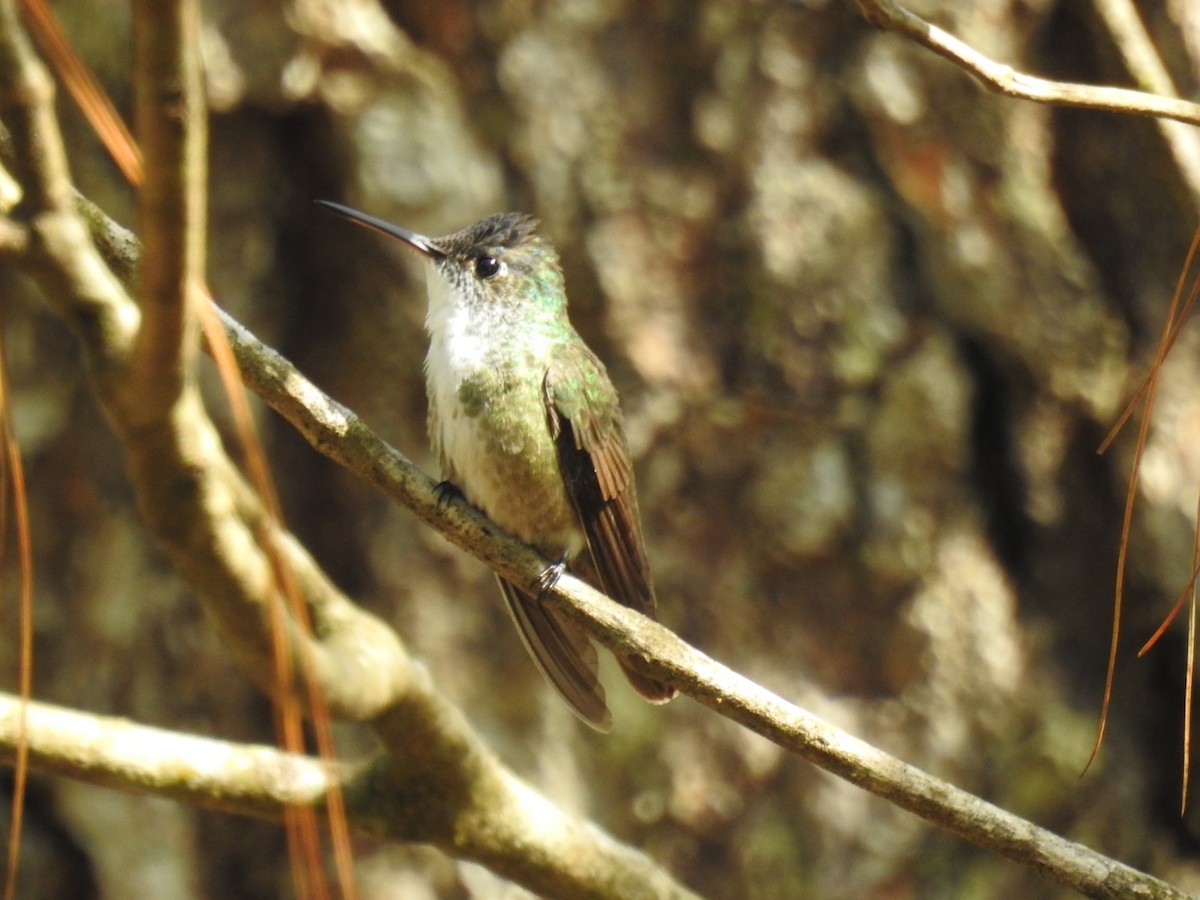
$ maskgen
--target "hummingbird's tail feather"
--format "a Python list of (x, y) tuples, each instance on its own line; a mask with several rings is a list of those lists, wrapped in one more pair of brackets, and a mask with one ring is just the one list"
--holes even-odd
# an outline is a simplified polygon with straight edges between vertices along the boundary
[(573, 624), (553, 615), (534, 598), (504, 579), (498, 578), (509, 611), (524, 644), (539, 669), (576, 715), (595, 730), (606, 733), (611, 729), (611, 714), (606, 704), (605, 692), (598, 678), (598, 658), (595, 648), (584, 632)]
[[(643, 699), (650, 703), (658, 705), (667, 703), (679, 695), (677, 690), (639, 672), (624, 658), (618, 655), (617, 660), (631, 685)], [(632, 582), (611, 577), (607, 580), (602, 576), (596, 553), (579, 555), (572, 563), (572, 570), (578, 577), (601, 590), (605, 590), (610, 582), (620, 587), (627, 586)], [(613, 598), (657, 620), (656, 603), (649, 580), (636, 582), (644, 587), (637, 591), (624, 590), (623, 594), (610, 593)], [(605, 557), (606, 571), (612, 572), (611, 557)], [(624, 599), (631, 595), (635, 598), (632, 603)]]
[(657, 680), (635, 671), (626, 659), (618, 657), (617, 660), (631, 685), (643, 699), (650, 703), (658, 705), (667, 703), (679, 695), (677, 690)]

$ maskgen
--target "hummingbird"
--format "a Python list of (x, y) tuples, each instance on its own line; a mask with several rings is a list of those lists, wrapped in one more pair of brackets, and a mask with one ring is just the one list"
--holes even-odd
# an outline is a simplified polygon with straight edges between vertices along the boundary
[[(618, 398), (605, 367), (569, 322), (564, 280), (556, 250), (538, 231), (538, 220), (518, 212), (494, 214), (447, 236), (430, 238), (334, 202), (315, 201), (338, 215), (402, 242), (423, 256), (427, 281), (429, 350), (425, 363), (429, 438), (442, 470), (441, 496), (459, 493), (499, 525), (554, 561), (533, 584), (523, 585), (498, 576), (501, 593), (522, 640), (538, 668), (579, 718), (597, 731), (608, 732), (612, 718), (597, 673), (597, 652), (583, 628), (546, 608), (542, 600), (568, 566), (579, 565), (578, 575), (617, 601), (654, 619), (657, 605), (641, 527), (631, 459)], [(649, 703), (665, 703), (677, 695), (675, 689), (637, 672), (626, 659), (617, 658), (631, 684)]]

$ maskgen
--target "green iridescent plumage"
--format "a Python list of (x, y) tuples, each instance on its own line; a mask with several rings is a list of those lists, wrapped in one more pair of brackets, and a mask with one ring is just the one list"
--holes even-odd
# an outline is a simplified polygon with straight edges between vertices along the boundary
[[(324, 204), (355, 221), (399, 239), (421, 252), (427, 260), (429, 307), (426, 323), (431, 341), (426, 364), (430, 438), (446, 478), (499, 525), (538, 548), (545, 556), (569, 565), (586, 549), (593, 565), (580, 571), (612, 598), (653, 618), (656, 602), (642, 536), (632, 469), (617, 395), (600, 360), (587, 347), (568, 321), (562, 273), (554, 249), (536, 233), (536, 221), (516, 212), (490, 216), (457, 233), (432, 240), (335, 204)], [(501, 588), (519, 633), (540, 669), (584, 722), (605, 731), (612, 721), (596, 673), (596, 653), (586, 635), (571, 622), (549, 612), (539, 600), (537, 586), (517, 586), (501, 579)], [(676, 691), (633, 670), (627, 660), (619, 660), (634, 687), (651, 702), (666, 702)]]

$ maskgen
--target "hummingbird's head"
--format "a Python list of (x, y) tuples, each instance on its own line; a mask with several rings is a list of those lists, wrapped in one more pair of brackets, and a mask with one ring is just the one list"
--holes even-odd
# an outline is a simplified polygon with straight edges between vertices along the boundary
[(439, 238), (429, 238), (344, 206), (326, 201), (315, 202), (359, 224), (400, 240), (423, 255), (429, 264), (430, 318), (443, 307), (446, 311), (466, 305), (483, 309), (492, 316), (526, 320), (538, 310), (555, 320), (565, 316), (566, 297), (558, 257), (551, 244), (537, 233), (538, 220), (523, 213), (509, 212), (488, 216), (457, 232)]
[(537, 220), (525, 214), (512, 212), (488, 216), (458, 232), (430, 241), (432, 253), (428, 253), (435, 274), (446, 281), (446, 285), (457, 298), (468, 298), (494, 305), (512, 306), (527, 301), (536, 301), (539, 307), (565, 307), (565, 295), (558, 258), (552, 246), (537, 233)]

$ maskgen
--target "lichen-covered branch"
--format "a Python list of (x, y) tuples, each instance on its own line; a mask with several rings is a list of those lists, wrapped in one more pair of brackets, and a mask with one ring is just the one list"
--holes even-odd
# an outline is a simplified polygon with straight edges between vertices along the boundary
[[(305, 805), (319, 809), (335, 783), (345, 795), (351, 827), (362, 835), (435, 844), (453, 856), (477, 861), (533, 890), (557, 897), (688, 899), (694, 897), (638, 851), (618, 843), (584, 821), (570, 817), (490, 758), (474, 768), (463, 763), (481, 763), (464, 722), (446, 707), (439, 725), (465, 740), (421, 744), (424, 766), (384, 753), (368, 764), (329, 763), (263, 746), (238, 744), (150, 727), (119, 718), (99, 716), (33, 702), (27, 706), (27, 737), (32, 768), (116, 789), (148, 794), (239, 815), (281, 822), (286, 806)], [(20, 700), (0, 693), (0, 761), (11, 761), (19, 730)], [(413, 721), (394, 711), (394, 725), (417, 725), (405, 740), (419, 744), (429, 718), (423, 710)], [(457, 815), (447, 798), (462, 805)]]
[[(232, 813), (278, 820), (283, 804), (318, 804), (333, 777), (344, 778), (350, 769), (266, 747), (241, 745), (150, 727), (119, 718), (99, 716), (34, 701), (28, 705), (28, 735), (32, 765), (39, 771), (58, 774), (109, 787), (154, 795)], [(20, 699), (0, 693), (0, 759), (12, 759)]]
[[(564, 612), (586, 625), (592, 635), (625, 658), (645, 659), (647, 674), (671, 684), (698, 701), (815, 764), (982, 847), (1015, 860), (1090, 896), (1119, 897), (1141, 890), (1163, 898), (1187, 896), (1163, 882), (1037, 826), (879, 750), (781, 698), (703, 654), (664, 627), (613, 602), (578, 579), (564, 575), (553, 595)], [(222, 319), (249, 384), (271, 406), (286, 417), (315, 448), (343, 464), (441, 530), (446, 537), (510, 578), (532, 581), (546, 562), (510, 537), (494, 531), (478, 511), (461, 506), (438, 512), (432, 480), (419, 476), (407, 460), (371, 432), (354, 415), (329, 398), (278, 354), (261, 344), (226, 314)]]

